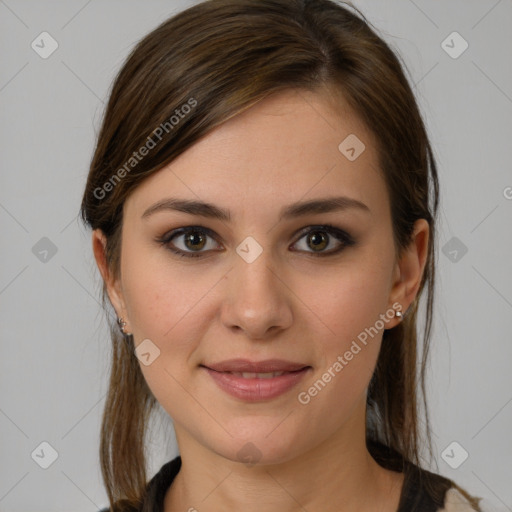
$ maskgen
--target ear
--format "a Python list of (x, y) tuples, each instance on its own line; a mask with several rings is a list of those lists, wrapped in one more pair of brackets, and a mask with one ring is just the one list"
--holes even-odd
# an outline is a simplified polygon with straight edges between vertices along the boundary
[(92, 234), (92, 243), (94, 256), (99, 270), (106, 286), (108, 295), (118, 317), (122, 317), (128, 324), (124, 300), (119, 280), (114, 279), (110, 270), (108, 267), (106, 257), (106, 244), (107, 240), (105, 234), (99, 229), (95, 229)]
[[(402, 306), (401, 310), (404, 314), (416, 297), (420, 286), (428, 254), (429, 240), (430, 231), (428, 222), (424, 219), (419, 219), (415, 222), (411, 241), (408, 247), (404, 249), (395, 267), (394, 281), (390, 295), (390, 300), (393, 305), (396, 301)], [(394, 327), (401, 320), (397, 319), (395, 323), (391, 322), (390, 328)]]

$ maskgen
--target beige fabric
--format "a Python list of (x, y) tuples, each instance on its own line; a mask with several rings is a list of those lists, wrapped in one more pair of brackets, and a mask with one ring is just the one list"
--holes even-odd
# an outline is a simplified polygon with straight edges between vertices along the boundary
[(454, 488), (452, 488), (447, 491), (445, 498), (445, 507), (439, 510), (439, 512), (474, 512), (475, 510), (462, 494)]

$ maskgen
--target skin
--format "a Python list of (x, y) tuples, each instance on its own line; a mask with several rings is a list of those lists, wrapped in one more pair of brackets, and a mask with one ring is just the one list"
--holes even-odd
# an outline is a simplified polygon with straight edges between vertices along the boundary
[[(313, 511), (397, 510), (403, 481), (402, 475), (379, 467), (365, 447), (365, 404), (367, 388), (379, 354), (382, 330), (305, 406), (296, 397), (319, 379), (365, 328), (369, 327), (397, 301), (404, 313), (417, 294), (427, 255), (428, 222), (417, 220), (412, 243), (398, 260), (393, 243), (389, 198), (378, 165), (375, 137), (345, 103), (335, 105), (327, 92), (288, 91), (270, 97), (221, 125), (172, 162), (139, 185), (124, 203), (120, 279), (115, 280), (106, 266), (102, 231), (93, 232), (93, 250), (115, 311), (126, 321), (126, 331), (133, 333), (136, 345), (149, 338), (161, 352), (149, 366), (139, 365), (152, 392), (173, 420), (183, 467), (165, 496), (165, 512), (190, 510)], [(274, 400), (248, 403), (225, 394), (199, 365), (236, 357), (257, 360), (281, 358), (309, 365), (313, 368), (297, 386)], [(371, 212), (354, 209), (309, 215), (278, 222), (279, 210), (293, 202), (343, 195), (365, 202)], [(169, 210), (141, 219), (143, 212), (157, 201), (171, 196), (208, 202), (231, 211), (231, 223)], [(357, 242), (334, 255), (316, 257), (314, 243), (298, 230), (327, 222), (349, 233)], [(203, 258), (179, 258), (154, 239), (182, 226), (210, 227), (217, 239), (207, 237), (203, 249), (199, 241), (187, 246), (182, 235), (172, 241), (184, 251), (203, 250)], [(352, 163), (337, 148), (348, 134), (356, 134), (367, 149)], [(235, 250), (248, 235), (255, 239), (264, 250), (256, 260), (248, 264)], [(249, 441), (260, 451), (258, 464), (249, 465), (239, 460), (238, 451)], [(343, 245), (332, 234), (324, 253)], [(400, 320), (394, 317), (384, 325), (391, 330)]]

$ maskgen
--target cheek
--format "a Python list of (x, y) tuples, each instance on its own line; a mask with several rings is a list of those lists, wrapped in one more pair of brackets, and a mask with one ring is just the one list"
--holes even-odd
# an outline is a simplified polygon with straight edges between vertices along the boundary
[(181, 339), (181, 332), (194, 326), (198, 326), (197, 322), (190, 321), (202, 307), (201, 300), (215, 284), (215, 276), (199, 271), (185, 271), (175, 262), (165, 254), (165, 249), (141, 249), (140, 247), (135, 251), (128, 250), (130, 245), (127, 241), (126, 249), (126, 256), (122, 265), (123, 273), (123, 289), (127, 310), (136, 340), (147, 338), (153, 339), (160, 344), (169, 339)]
[(122, 268), (123, 274), (123, 291), (135, 346), (148, 339), (153, 343), (156, 349), (151, 344), (149, 350), (158, 355), (146, 366), (141, 358), (139, 365), (143, 376), (156, 399), (173, 418), (180, 420), (191, 407), (190, 396), (184, 392), (183, 383), (187, 382), (188, 373), (193, 362), (195, 351), (200, 344), (203, 334), (205, 317), (204, 304), (201, 300), (213, 286), (213, 276), (199, 272), (183, 272), (163, 254), (155, 255), (155, 251), (137, 249), (130, 252), (130, 243), (126, 244)]
[(204, 271), (193, 265), (184, 271), (184, 264), (174, 261), (163, 250), (148, 249), (144, 251), (139, 244), (138, 250), (129, 251), (130, 245), (127, 239), (125, 258), (123, 264), (123, 291), (135, 346), (148, 338), (156, 347), (155, 351), (158, 355), (150, 365), (139, 364), (148, 385), (158, 401), (177, 417), (190, 406), (186, 406), (188, 394), (184, 394), (180, 383), (188, 382), (190, 374), (198, 363), (202, 340), (207, 337), (207, 331), (215, 320), (216, 309), (213, 305), (217, 299), (215, 287), (222, 276), (222, 272)]
[(389, 276), (391, 271), (392, 253), (387, 254), (383, 252), (374, 257), (375, 251), (367, 251), (358, 253), (357, 261), (348, 261), (336, 270), (331, 269), (316, 275), (313, 288), (310, 280), (303, 279), (303, 287), (297, 291), (314, 313), (311, 317), (320, 326), (317, 331), (317, 360), (322, 362), (307, 386), (314, 388), (301, 387), (306, 393), (303, 403), (315, 399), (319, 407), (329, 405), (343, 397), (342, 403), (349, 407), (364, 393), (373, 373), (378, 356), (383, 332), (388, 321), (392, 319), (394, 312), (388, 304), (389, 296)]
[(317, 305), (322, 321), (329, 329), (322, 329), (328, 334), (318, 337), (316, 345), (316, 360), (320, 362), (314, 373), (298, 390), (296, 399), (309, 428), (324, 432), (331, 432), (347, 421), (356, 407), (364, 411), (367, 389), (379, 355), (382, 337), (382, 326), (378, 322), (380, 314), (385, 312), (385, 295), (377, 292), (375, 281), (367, 274), (354, 272), (348, 277), (341, 276), (336, 286), (332, 285), (329, 291)]
[[(391, 272), (384, 255), (381, 259), (358, 257), (358, 262), (348, 263), (337, 269), (331, 268), (316, 274), (314, 281), (310, 278), (301, 278), (301, 286), (295, 289), (297, 294), (315, 315), (317, 322), (321, 327), (321, 331), (324, 335), (325, 345), (329, 351), (336, 350), (342, 350), (350, 345), (350, 341), (357, 338), (359, 334), (374, 326), (381, 315), (388, 309), (389, 293), (389, 281), (388, 276)], [(378, 330), (383, 330), (380, 321), (377, 325)]]

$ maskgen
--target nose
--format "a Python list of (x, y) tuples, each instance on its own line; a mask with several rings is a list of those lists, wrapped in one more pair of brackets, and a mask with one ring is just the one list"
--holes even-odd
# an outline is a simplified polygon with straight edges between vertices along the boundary
[(225, 298), (222, 302), (221, 319), (224, 325), (232, 331), (241, 331), (250, 339), (268, 339), (291, 325), (293, 320), (292, 307), (292, 293), (288, 284), (273, 264), (269, 250), (263, 250), (256, 260), (249, 263), (237, 255), (232, 269), (226, 276)]

